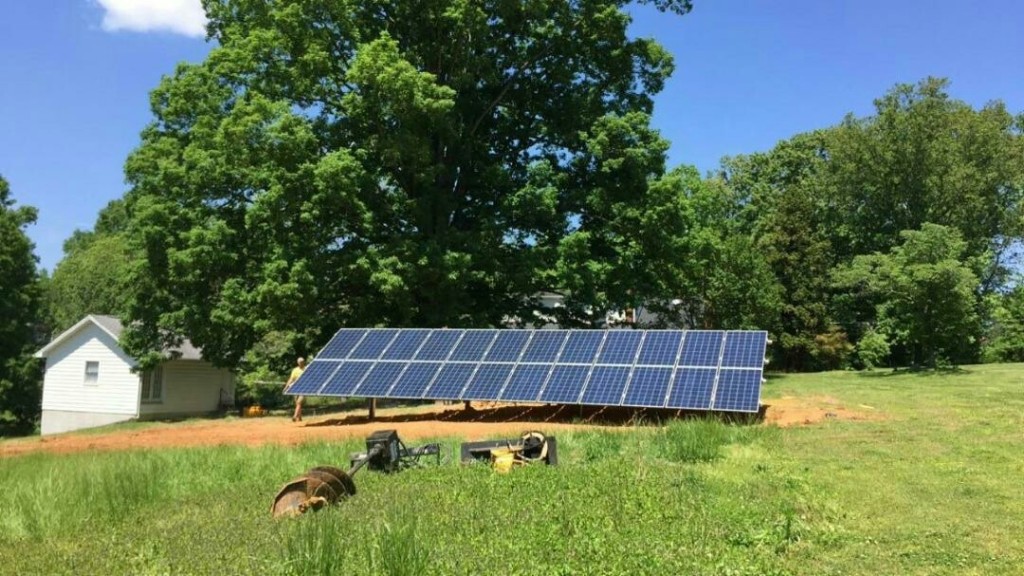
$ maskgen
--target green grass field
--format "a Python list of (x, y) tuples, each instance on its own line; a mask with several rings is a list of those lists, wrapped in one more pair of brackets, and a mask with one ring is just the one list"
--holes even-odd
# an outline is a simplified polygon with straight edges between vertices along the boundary
[(1022, 574), (1024, 564), (1024, 365), (973, 366), (955, 374), (833, 373), (772, 378), (765, 388), (765, 403), (782, 396), (833, 397), (849, 407), (868, 405), (881, 418), (870, 422), (829, 420), (814, 426), (784, 429), (693, 421), (619, 431), (559, 433), (560, 466), (525, 468), (500, 476), (481, 466), (463, 467), (454, 462), (459, 439), (445, 440), (449, 462), (388, 477), (365, 471), (356, 476), (359, 494), (344, 504), (297, 519), (273, 521), (268, 508), (279, 485), (314, 464), (343, 464), (361, 442), (250, 449), (229, 447), (59, 456), (40, 454), (0, 460), (0, 572), (12, 574), (745, 574)]

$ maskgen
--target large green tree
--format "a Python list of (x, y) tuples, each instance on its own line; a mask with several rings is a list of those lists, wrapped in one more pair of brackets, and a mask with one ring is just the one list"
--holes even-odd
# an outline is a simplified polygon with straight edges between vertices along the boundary
[(888, 250), (902, 242), (901, 231), (919, 229), (926, 221), (953, 228), (962, 236), (968, 256), (989, 256), (982, 280), (987, 291), (997, 288), (1005, 281), (1014, 242), (1024, 234), (1024, 141), (1021, 123), (998, 101), (976, 109), (949, 96), (945, 79), (927, 78), (916, 85), (900, 84), (875, 102), (876, 115), (861, 119), (850, 117), (828, 133), (828, 163), (820, 188), (828, 193), (835, 225), (837, 250), (846, 257)]
[(6, 180), (0, 176), (0, 436), (30, 432), (39, 414), (42, 376), (38, 361), (31, 356), (35, 342), (34, 331), (39, 301), (36, 261), (33, 251), (33, 245), (23, 229), (36, 221), (36, 209), (26, 206), (16, 207)]
[(863, 298), (875, 303), (877, 328), (896, 348), (892, 353), (901, 355), (899, 363), (934, 367), (941, 362), (960, 363), (975, 360), (981, 331), (977, 294), (980, 288), (980, 280), (965, 256), (969, 246), (955, 229), (926, 222), (920, 229), (902, 232), (903, 243), (884, 254), (880, 253), (855, 257), (850, 265), (838, 268), (836, 274), (837, 286), (850, 297)]
[(1013, 266), (1014, 245), (1024, 236), (1024, 124), (997, 101), (976, 109), (949, 96), (945, 80), (930, 78), (915, 84), (899, 84), (875, 102), (875, 115), (859, 118), (850, 116), (837, 126), (793, 137), (768, 152), (726, 159), (722, 167), (723, 176), (745, 205), (743, 221), (770, 265), (784, 293), (775, 356), (786, 369), (810, 369), (839, 365), (843, 361), (830, 351), (846, 349), (846, 341), (856, 342), (873, 323), (876, 308), (866, 300), (833, 291), (828, 279), (834, 267), (850, 264), (856, 256), (887, 252), (903, 243), (902, 231), (920, 229), (927, 221), (953, 229), (965, 243), (963, 256), (971, 261), (982, 283), (976, 308), (980, 310), (985, 295), (1003, 287)]
[[(671, 294), (672, 298), (666, 301), (643, 302), (669, 325), (679, 327), (736, 329), (775, 328), (780, 304), (780, 288), (762, 252), (757, 249), (743, 223), (744, 201), (719, 178), (701, 179), (694, 167), (681, 167), (670, 172), (658, 185), (668, 187), (674, 203), (671, 210), (661, 209), (661, 218), (672, 217), (680, 222), (653, 221), (647, 224), (658, 244), (657, 261), (650, 264), (664, 284), (663, 292)], [(666, 229), (673, 231), (670, 239), (660, 237)]]
[(757, 252), (762, 255), (773, 273), (781, 293), (776, 324), (763, 326), (774, 330), (776, 343), (773, 347), (777, 366), (789, 370), (824, 368), (834, 364), (830, 351), (832, 318), (829, 308), (829, 274), (836, 261), (826, 223), (827, 203), (815, 181), (825, 161), (823, 134), (817, 132), (797, 136), (780, 144), (771, 152), (724, 159), (722, 174), (725, 181), (745, 207), (741, 223), (753, 239)]
[[(144, 255), (131, 277), (139, 295), (128, 308), (134, 325), (125, 342), (138, 355), (160, 349), (160, 341), (187, 335), (214, 361), (234, 366), (268, 333), (306, 351), (342, 325), (484, 326), (526, 312), (533, 294), (543, 289), (568, 289), (573, 322), (583, 323), (631, 300), (667, 297), (664, 278), (651, 268), (651, 252), (681, 231), (657, 226), (658, 218), (674, 223), (675, 200), (661, 184), (667, 144), (649, 127), (652, 99), (672, 70), (672, 59), (654, 40), (628, 37), (629, 16), (622, 0), (465, 1), (461, 0), (376, 1), (312, 0), (285, 3), (260, 0), (205, 0), (209, 36), (218, 44), (202, 64), (181, 66), (152, 93), (153, 120), (127, 164), (131, 242)], [(655, 0), (661, 10), (684, 13), (691, 8), (687, 0)]]
[(130, 276), (132, 264), (136, 257), (125, 234), (128, 218), (124, 201), (118, 198), (102, 209), (92, 230), (77, 230), (64, 242), (64, 255), (45, 284), (46, 321), (52, 333), (58, 333), (71, 326), (88, 314), (126, 315), (134, 288)]

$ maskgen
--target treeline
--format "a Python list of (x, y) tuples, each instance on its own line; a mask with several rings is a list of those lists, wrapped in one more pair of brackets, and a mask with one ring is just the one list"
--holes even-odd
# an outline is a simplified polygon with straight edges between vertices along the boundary
[[(318, 349), (340, 326), (485, 327), (531, 316), (537, 293), (554, 290), (567, 295), (558, 319), (565, 326), (590, 326), (607, 311), (642, 306), (655, 309), (666, 327), (768, 329), (774, 338), (772, 367), (788, 370), (937, 365), (1024, 359), (1024, 295), (1015, 283), (1024, 209), (1024, 120), (995, 102), (978, 109), (949, 97), (942, 79), (897, 86), (877, 101), (875, 114), (788, 139), (767, 152), (723, 159), (720, 169), (702, 177), (695, 168), (666, 166), (667, 142), (650, 126), (653, 99), (673, 69), (673, 59), (654, 40), (629, 38), (623, 2), (547, 3), (528, 15), (519, 3), (486, 4), (487, 15), (467, 5), (435, 13), (409, 12), (405, 3), (325, 5), (316, 10), (231, 1), (209, 4), (209, 33), (218, 43), (205, 62), (180, 67), (152, 93), (153, 120), (125, 165), (130, 192), (103, 209), (93, 231), (74, 233), (51, 277), (42, 279), (42, 309), (33, 320), (55, 333), (89, 313), (116, 314), (128, 322), (122, 345), (145, 364), (158, 361), (161, 350), (187, 336), (218, 364), (249, 372), (274, 370)], [(653, 1), (661, 9), (685, 14), (689, 2)], [(11, 225), (20, 230), (31, 218), (23, 210)]]

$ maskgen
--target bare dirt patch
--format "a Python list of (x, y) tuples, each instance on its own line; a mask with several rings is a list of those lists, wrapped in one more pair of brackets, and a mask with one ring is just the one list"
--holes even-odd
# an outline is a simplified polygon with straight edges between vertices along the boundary
[[(364, 410), (307, 417), (303, 422), (295, 423), (282, 416), (240, 419), (232, 418), (177, 422), (159, 422), (137, 428), (117, 429), (107, 432), (86, 432), (20, 439), (0, 442), (0, 458), (35, 452), (70, 453), (74, 452), (224, 445), (260, 446), (268, 443), (290, 445), (313, 441), (332, 441), (365, 437), (378, 429), (396, 429), (404, 440), (413, 441), (425, 438), (459, 437), (471, 440), (490, 438), (514, 437), (527, 430), (536, 429), (553, 434), (561, 430), (596, 428), (625, 430), (635, 426), (656, 426), (668, 419), (706, 416), (706, 413), (569, 406), (537, 406), (486, 404), (474, 404), (475, 410), (466, 410), (460, 405), (434, 405), (380, 409), (376, 421), (369, 421)], [(810, 425), (830, 419), (851, 420), (869, 420), (879, 418), (869, 407), (849, 409), (834, 398), (822, 397), (800, 398), (784, 397), (766, 400), (761, 422), (782, 426)]]
[(764, 422), (782, 427), (810, 425), (829, 420), (844, 420), (861, 421), (878, 420), (884, 418), (875, 407), (865, 405), (857, 405), (850, 407), (838, 399), (830, 396), (800, 397), (785, 396), (780, 398), (764, 400), (766, 407)]

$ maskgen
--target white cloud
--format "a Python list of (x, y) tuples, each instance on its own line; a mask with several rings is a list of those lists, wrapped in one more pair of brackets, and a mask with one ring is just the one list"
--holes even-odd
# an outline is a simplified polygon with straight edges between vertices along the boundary
[(165, 31), (195, 37), (205, 36), (206, 17), (200, 0), (95, 0), (105, 11), (102, 26), (104, 30), (111, 31), (125, 30), (139, 32)]

